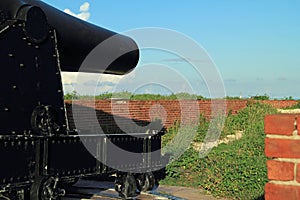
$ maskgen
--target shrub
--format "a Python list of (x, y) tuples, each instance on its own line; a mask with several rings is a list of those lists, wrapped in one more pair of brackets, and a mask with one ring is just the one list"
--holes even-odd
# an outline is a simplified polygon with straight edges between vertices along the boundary
[(183, 93), (169, 94), (171, 95), (151, 94), (134, 94), (130, 92), (127, 91), (110, 93), (103, 93), (95, 96), (91, 95), (79, 95), (75, 90), (70, 93), (66, 93), (64, 99), (65, 97), (65, 100), (79, 99), (90, 100), (96, 99), (97, 100), (105, 100), (114, 98), (119, 99), (141, 100), (201, 100), (206, 98), (200, 95), (191, 94), (182, 92)]
[(258, 100), (270, 100), (270, 97), (266, 94), (262, 95), (259, 95), (251, 96), (251, 99)]
[(64, 96), (64, 99), (67, 100), (77, 100), (79, 98), (79, 94), (74, 90), (70, 93), (66, 93)]

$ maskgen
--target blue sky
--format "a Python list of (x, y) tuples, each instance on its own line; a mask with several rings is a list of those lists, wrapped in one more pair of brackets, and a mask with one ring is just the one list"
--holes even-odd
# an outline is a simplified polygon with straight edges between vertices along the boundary
[[(300, 77), (300, 1), (294, 0), (247, 0), (211, 0), (207, 1), (197, 0), (176, 1), (166, 0), (153, 0), (149, 1), (133, 0), (128, 1), (116, 0), (107, 1), (91, 0), (86, 1), (76, 0), (46, 0), (46, 2), (62, 10), (67, 8), (76, 13), (80, 13), (79, 8), (83, 3), (88, 2), (90, 6), (88, 11), (90, 15), (88, 21), (103, 27), (119, 32), (137, 28), (150, 27), (159, 27), (171, 29), (182, 33), (190, 37), (204, 47), (216, 65), (223, 79), (227, 95), (247, 97), (253, 95), (260, 95), (265, 93), (275, 98), (282, 98), (290, 96), (300, 99)], [(109, 83), (109, 79), (104, 81)]]

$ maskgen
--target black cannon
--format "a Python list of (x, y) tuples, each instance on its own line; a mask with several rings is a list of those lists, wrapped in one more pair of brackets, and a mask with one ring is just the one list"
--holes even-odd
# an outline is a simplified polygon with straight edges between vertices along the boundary
[[(0, 78), (0, 153), (1, 157), (0, 174), (0, 199), (33, 200), (58, 199), (65, 194), (66, 185), (69, 185), (79, 178), (85, 178), (117, 173), (116, 188), (122, 197), (127, 198), (135, 195), (135, 190), (151, 190), (154, 186), (154, 177), (150, 171), (160, 169), (162, 164), (159, 155), (154, 158), (141, 156), (137, 163), (117, 163), (115, 167), (107, 166), (92, 155), (85, 147), (82, 140), (89, 143), (96, 152), (106, 160), (111, 159), (111, 153), (106, 144), (106, 139), (110, 140), (121, 148), (143, 154), (160, 149), (160, 134), (140, 133), (138, 138), (125, 134), (113, 134), (109, 135), (92, 133), (87, 136), (80, 136), (77, 130), (69, 130), (61, 78), (61, 71), (103, 73), (122, 75), (131, 71), (137, 64), (139, 57), (139, 51), (135, 42), (130, 38), (90, 24), (60, 11), (38, 0), (0, 0), (0, 63), (2, 67)], [(100, 43), (111, 37), (117, 38), (108, 48), (105, 55), (100, 55), (100, 59), (109, 56), (120, 55), (105, 67), (92, 62), (88, 67), (80, 68), (87, 55)], [(139, 166), (149, 173), (126, 173), (120, 170), (121, 165), (126, 172)]]

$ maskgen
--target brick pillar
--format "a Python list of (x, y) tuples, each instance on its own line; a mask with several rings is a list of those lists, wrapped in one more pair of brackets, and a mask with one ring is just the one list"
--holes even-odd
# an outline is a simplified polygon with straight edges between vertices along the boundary
[(266, 116), (265, 121), (265, 131), (266, 135), (265, 144), (265, 150), (266, 156), (270, 158), (267, 162), (268, 176), (269, 181), (265, 187), (265, 200), (300, 200), (300, 131), (299, 133), (300, 125), (300, 115), (280, 115), (272, 115)]

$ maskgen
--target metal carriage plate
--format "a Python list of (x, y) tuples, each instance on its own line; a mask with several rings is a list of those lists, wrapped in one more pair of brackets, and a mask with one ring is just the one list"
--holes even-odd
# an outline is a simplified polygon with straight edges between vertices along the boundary
[[(66, 136), (64, 137), (54, 137), (49, 139), (48, 146), (48, 165), (49, 173), (61, 176), (70, 176), (86, 174), (91, 174), (100, 173), (102, 166), (94, 155), (94, 153), (99, 151), (99, 147), (101, 147), (102, 141), (100, 137), (86, 137)], [(89, 149), (85, 148), (88, 143)]]
[(36, 148), (38, 148), (38, 141), (34, 139), (29, 138), (7, 137), (0, 137), (0, 156), (1, 160), (0, 171), (1, 171), (0, 176), (0, 185), (9, 184), (20, 183), (29, 181), (33, 180), (34, 176), (35, 168), (37, 160), (36, 155)]
[(148, 134), (137, 134), (139, 133), (130, 135), (124, 134), (109, 135), (104, 143), (104, 148), (103, 152), (106, 152), (105, 157), (105, 162), (111, 167), (118, 170), (123, 171), (135, 171), (133, 172), (145, 171), (145, 169), (152, 169), (153, 167), (157, 167), (161, 164), (160, 157), (160, 136), (155, 136)]

